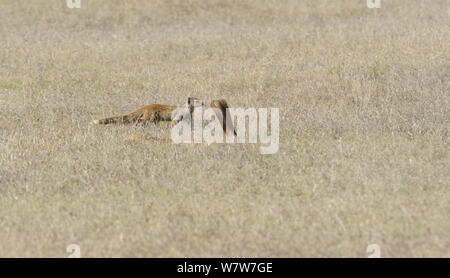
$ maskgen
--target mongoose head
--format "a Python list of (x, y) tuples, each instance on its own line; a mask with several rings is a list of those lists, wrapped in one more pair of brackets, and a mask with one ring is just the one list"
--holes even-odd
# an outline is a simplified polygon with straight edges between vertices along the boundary
[(210, 107), (214, 108), (218, 108), (219, 109), (224, 113), (227, 108), (229, 108), (227, 103), (226, 100), (222, 99), (217, 99), (219, 100), (214, 100), (210, 103)]
[(214, 100), (210, 103), (210, 107), (219, 109), (222, 115), (218, 115), (219, 119), (222, 119), (222, 126), (224, 131), (226, 132), (227, 130), (232, 131), (235, 136), (237, 136), (236, 131), (233, 126), (232, 121), (227, 114), (226, 111), (229, 107), (228, 104), (225, 99), (217, 99), (219, 100)]

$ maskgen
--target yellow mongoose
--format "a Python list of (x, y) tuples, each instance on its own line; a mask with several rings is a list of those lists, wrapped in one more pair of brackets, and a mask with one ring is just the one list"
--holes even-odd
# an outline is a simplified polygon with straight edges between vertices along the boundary
[(155, 123), (159, 121), (172, 121), (172, 112), (179, 107), (174, 106), (157, 104), (152, 104), (150, 105), (144, 106), (130, 113), (123, 115), (110, 117), (93, 121), (92, 124), (105, 124), (103, 125), (114, 123), (134, 123), (135, 126), (139, 123), (153, 122)]
[[(135, 126), (140, 123), (144, 123), (151, 122), (156, 123), (160, 121), (172, 121), (174, 124), (182, 120), (183, 116), (181, 113), (175, 113), (173, 112), (180, 108), (180, 107), (170, 105), (154, 104), (150, 104), (152, 105), (143, 106), (136, 110), (130, 113), (118, 116), (114, 116), (102, 119), (92, 121), (91, 124), (105, 124), (103, 125), (114, 123), (134, 123)], [(188, 99), (188, 106), (192, 113), (194, 106), (194, 100), (198, 100), (196, 98), (190, 97)], [(203, 105), (203, 102), (196, 102), (196, 106), (197, 104)]]
[[(232, 124), (232, 120), (226, 115), (226, 109), (229, 108), (228, 104), (225, 99), (217, 99), (219, 100), (214, 100), (210, 103), (210, 107), (219, 109), (220, 113), (217, 116), (222, 125), (224, 132), (228, 132), (226, 131), (229, 130), (233, 132), (234, 136), (237, 136), (236, 132)], [(123, 141), (138, 140), (142, 140), (151, 141), (160, 140), (162, 139), (147, 136), (139, 134), (130, 134), (125, 137)], [(194, 109), (199, 106), (198, 103), (201, 105), (205, 105), (200, 101), (196, 98), (190, 97), (188, 99), (187, 107), (189, 108), (189, 112), (192, 115)], [(176, 121), (179, 121), (183, 118), (181, 117)], [(168, 141), (167, 139), (164, 141)]]

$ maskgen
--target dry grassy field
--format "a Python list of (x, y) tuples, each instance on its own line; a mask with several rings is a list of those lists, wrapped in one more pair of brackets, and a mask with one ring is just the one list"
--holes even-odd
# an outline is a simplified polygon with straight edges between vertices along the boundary
[[(365, 0), (257, 1), (131, 0), (81, 0), (81, 8), (68, 9), (65, 0), (0, 0), (0, 257), (67, 257), (66, 246), (78, 243), (83, 257), (367, 257), (366, 246), (378, 243), (382, 257), (450, 257), (450, 158), (449, 151), (450, 103), (450, 51), (449, 2), (445, 0), (381, 1), (381, 8), (369, 9)], [(130, 132), (169, 138), (171, 125), (165, 123), (134, 127), (129, 125), (94, 126), (87, 124), (94, 119), (130, 111), (141, 105), (155, 103), (183, 105), (189, 95), (208, 100), (224, 97), (232, 107), (276, 107), (280, 109), (280, 142), (277, 154), (261, 155), (258, 144), (235, 144), (205, 147), (161, 142), (123, 142), (122, 138)]]

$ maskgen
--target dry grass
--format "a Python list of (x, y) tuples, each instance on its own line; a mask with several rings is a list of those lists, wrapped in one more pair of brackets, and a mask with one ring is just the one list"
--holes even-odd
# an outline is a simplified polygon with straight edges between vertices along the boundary
[[(363, 1), (348, 0), (282, 1), (162, 1), (118, 1), (82, 0), (82, 9), (67, 9), (65, 1), (1, 0), (0, 5), (0, 256), (67, 257), (66, 246), (72, 243), (80, 244), (82, 257), (177, 256), (224, 256), (365, 257), (367, 244), (379, 244), (382, 257), (450, 257), (449, 133), (450, 97), (450, 35), (448, 1), (382, 1), (382, 9), (368, 9)], [(280, 151), (274, 155), (260, 155), (257, 145), (229, 145), (206, 148), (150, 142), (122, 143), (122, 137), (133, 132), (156, 136), (168, 136), (168, 125), (140, 127), (120, 126), (87, 126), (92, 119), (132, 110), (145, 103), (183, 104), (189, 95), (209, 100), (224, 96), (233, 107), (280, 107)]]

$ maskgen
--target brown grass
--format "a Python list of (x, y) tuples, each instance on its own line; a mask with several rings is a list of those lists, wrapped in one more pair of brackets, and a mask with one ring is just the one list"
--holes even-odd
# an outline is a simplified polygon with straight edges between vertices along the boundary
[[(382, 9), (368, 9), (363, 1), (345, 0), (283, 1), (206, 1), (82, 0), (82, 9), (67, 9), (65, 1), (1, 0), (0, 5), (0, 257), (65, 257), (67, 244), (80, 244), (82, 257), (115, 257), (222, 256), (365, 257), (368, 244), (379, 244), (382, 257), (450, 257), (449, 133), (450, 49), (447, 1), (382, 1)], [(153, 103), (183, 104), (189, 95), (208, 100), (223, 97), (234, 107), (280, 107), (280, 151), (273, 155), (261, 155), (255, 144), (201, 147), (153, 142), (124, 143), (121, 138), (130, 133), (141, 133), (149, 136), (168, 137), (169, 124), (134, 128), (130, 126), (88, 126), (90, 120), (132, 110), (141, 105)]]

